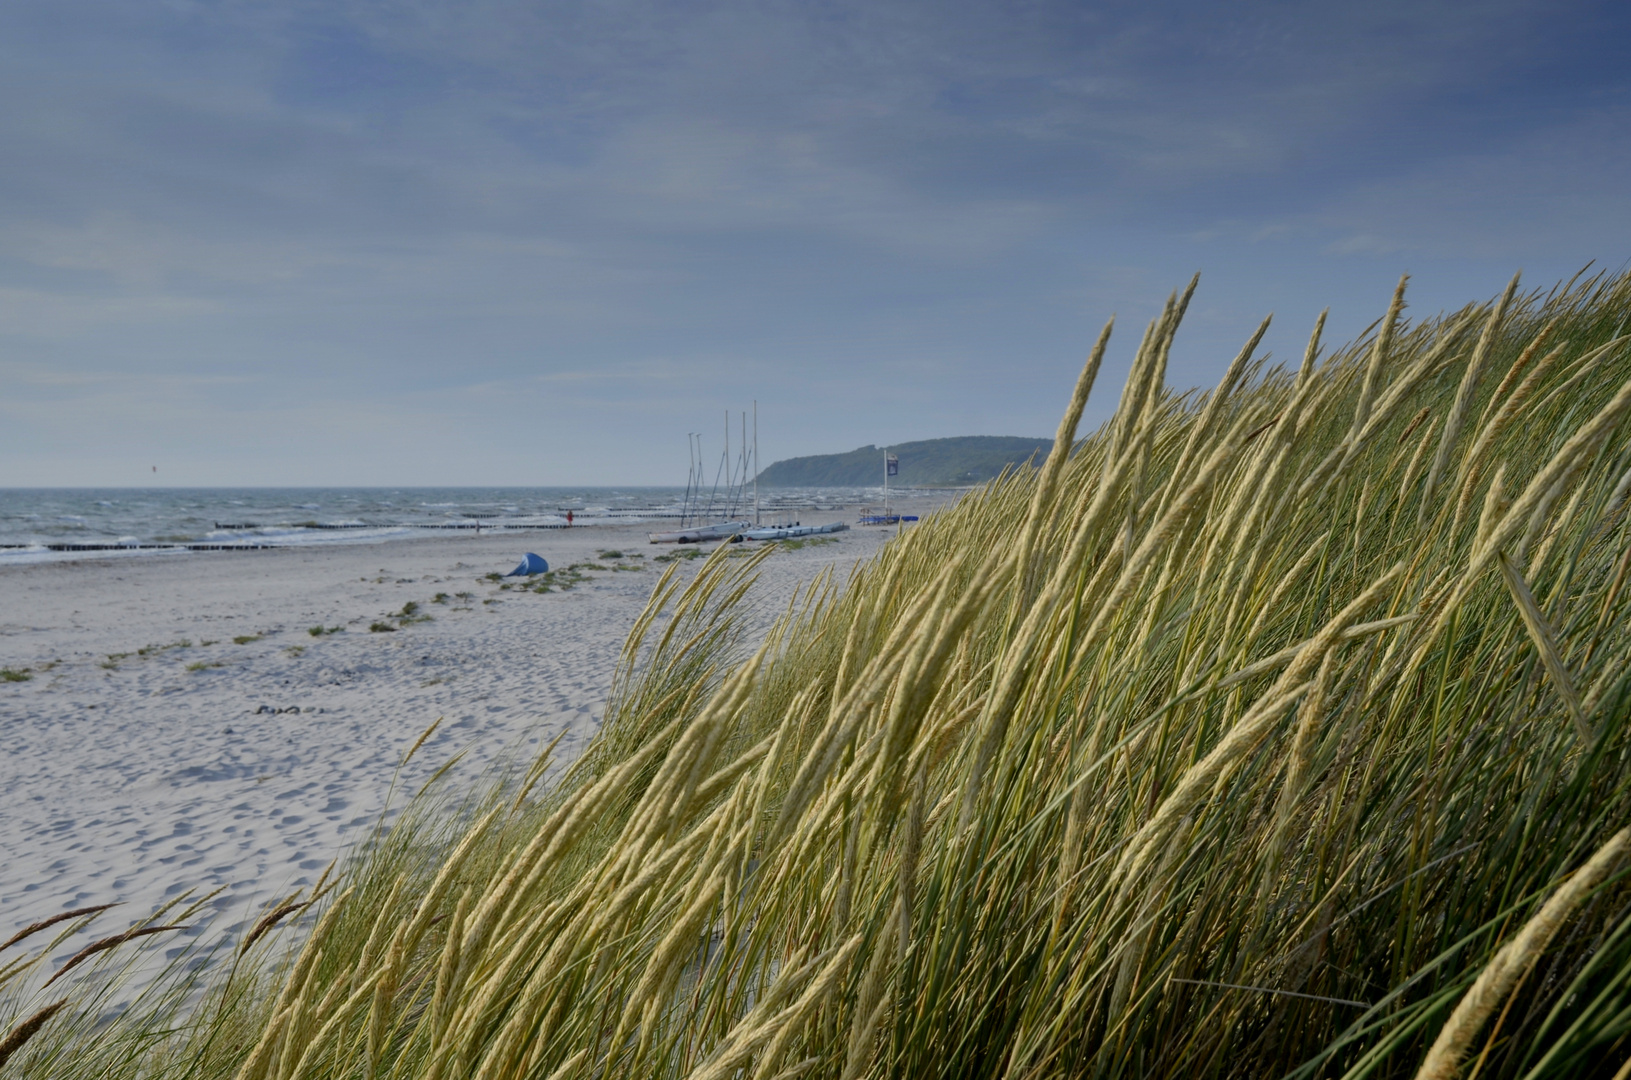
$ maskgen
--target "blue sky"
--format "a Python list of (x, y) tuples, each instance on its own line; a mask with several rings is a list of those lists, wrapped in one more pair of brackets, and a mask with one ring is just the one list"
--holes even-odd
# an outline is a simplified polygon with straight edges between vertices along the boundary
[(758, 401), (763, 460), (945, 435), (1051, 433), (1085, 351), (1112, 312), (1119, 327), (1088, 421), (1106, 416), (1145, 320), (1197, 269), (1203, 276), (1169, 373), (1178, 385), (1211, 384), (1263, 314), (1276, 316), (1265, 347), (1295, 360), (1319, 309), (1330, 305), (1329, 340), (1351, 337), (1382, 312), (1398, 274), (1413, 273), (1411, 312), (1422, 315), (1496, 294), (1516, 269), (1535, 286), (1631, 257), (1631, 5), (1587, 3), (854, 3), (239, 2), (56, 0), (0, 8), (0, 485), (684, 483), (689, 430), (717, 454), (723, 412)]

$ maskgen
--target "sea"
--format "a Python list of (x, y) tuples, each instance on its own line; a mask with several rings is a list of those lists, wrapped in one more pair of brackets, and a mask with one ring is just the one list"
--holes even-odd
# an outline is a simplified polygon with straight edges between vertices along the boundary
[[(525, 531), (565, 527), (570, 513), (574, 524), (712, 519), (723, 520), (752, 512), (751, 496), (695, 495), (674, 487), (562, 487), (460, 488), (142, 488), (0, 489), (0, 565), (94, 556), (127, 557), (174, 551), (251, 547), (373, 543), (476, 529)], [(878, 489), (779, 489), (761, 500), (761, 513), (783, 516), (797, 508), (819, 513), (872, 501)]]

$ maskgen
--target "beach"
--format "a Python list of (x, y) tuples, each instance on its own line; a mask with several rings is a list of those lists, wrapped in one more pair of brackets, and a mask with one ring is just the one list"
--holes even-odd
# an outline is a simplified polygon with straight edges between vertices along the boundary
[[(664, 568), (657, 556), (699, 549), (646, 544), (646, 525), (605, 525), (525, 534), (503, 533), (271, 550), (134, 555), (0, 567), (0, 666), (27, 678), (0, 683), (0, 937), (65, 909), (117, 903), (93, 924), (94, 935), (117, 932), (183, 893), (219, 890), (212, 913), (166, 943), (174, 953), (190, 934), (234, 933), (266, 905), (315, 880), (326, 865), (414, 791), (455, 753), (464, 754), (446, 782), (455, 794), (467, 790), (509, 753), (528, 760), (559, 735), (558, 762), (571, 761), (598, 729), (621, 645)], [(771, 554), (749, 602), (761, 628), (784, 609), (793, 592), (830, 566), (839, 578), (895, 534), (895, 529), (856, 528), (823, 542)], [(486, 577), (511, 570), (527, 550), (541, 554), (555, 569), (590, 563), (572, 588), (538, 595)], [(398, 776), (398, 763), (426, 727), (442, 722)], [(60, 946), (56, 964), (84, 942), (76, 937)], [(679, 574), (693, 575), (701, 559), (681, 559)]]

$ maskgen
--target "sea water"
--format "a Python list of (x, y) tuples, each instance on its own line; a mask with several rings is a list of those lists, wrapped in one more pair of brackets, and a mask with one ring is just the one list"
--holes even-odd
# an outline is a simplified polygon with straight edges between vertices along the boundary
[[(751, 500), (739, 496), (727, 502), (722, 495), (686, 503), (686, 489), (669, 487), (400, 488), (142, 488), (0, 489), (0, 565), (86, 556), (63, 548), (118, 545), (129, 550), (105, 552), (111, 556), (149, 554), (165, 550), (137, 545), (298, 545), (379, 542), (460, 529), (525, 530), (565, 526), (570, 512), (575, 523), (671, 521), (687, 511), (693, 520), (751, 517)], [(866, 491), (801, 489), (766, 494), (765, 506), (824, 508), (865, 501)]]
[(428, 534), (426, 530), (566, 526), (569, 511), (575, 520), (663, 518), (683, 506), (684, 491), (667, 488), (203, 488), (0, 489), (0, 563), (54, 555), (50, 546), (169, 544), (293, 545), (372, 542)]

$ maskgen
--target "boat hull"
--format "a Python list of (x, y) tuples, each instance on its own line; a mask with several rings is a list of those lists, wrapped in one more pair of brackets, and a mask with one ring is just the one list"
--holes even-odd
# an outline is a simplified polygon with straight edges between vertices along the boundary
[(649, 542), (653, 544), (668, 543), (684, 544), (689, 543), (700, 543), (730, 538), (750, 528), (749, 522), (740, 521), (720, 523), (667, 532), (648, 533)]
[(825, 525), (815, 526), (784, 526), (749, 529), (742, 533), (744, 539), (759, 541), (779, 540), (840, 532), (848, 530), (848, 525), (842, 522), (836, 522)]

